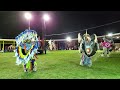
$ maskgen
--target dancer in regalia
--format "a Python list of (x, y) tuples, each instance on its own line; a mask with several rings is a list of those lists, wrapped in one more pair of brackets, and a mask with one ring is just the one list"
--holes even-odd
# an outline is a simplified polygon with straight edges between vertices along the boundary
[(32, 71), (36, 71), (37, 67), (37, 65), (36, 61), (35, 61), (37, 57), (36, 56), (37, 51), (39, 46), (39, 44), (37, 36), (37, 32), (33, 30), (25, 30), (25, 31), (21, 33), (16, 37), (15, 36), (16, 44), (15, 55), (17, 59), (16, 62), (17, 66), (18, 65), (22, 64), (24, 69), (24, 72), (27, 72), (28, 70)]
[(101, 55), (102, 57), (105, 56), (109, 57), (110, 53), (114, 48), (114, 42), (112, 37), (104, 36), (103, 41), (102, 43), (101, 41), (101, 44), (103, 48), (103, 53)]
[(78, 36), (79, 50), (82, 54), (81, 60), (80, 61), (80, 65), (84, 66), (85, 65), (91, 67), (92, 65), (91, 56), (95, 55), (96, 51), (100, 48), (99, 47), (97, 40), (97, 36), (94, 34), (90, 36), (89, 33), (88, 35), (86, 30), (86, 35), (85, 33), (82, 37), (79, 32)]

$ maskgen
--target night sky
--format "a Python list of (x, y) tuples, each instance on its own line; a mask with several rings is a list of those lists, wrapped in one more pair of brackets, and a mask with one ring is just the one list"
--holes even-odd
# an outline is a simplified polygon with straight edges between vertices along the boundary
[[(47, 35), (54, 34), (66, 33), (69, 32), (81, 30), (103, 24), (109, 23), (120, 20), (120, 11), (45, 11), (50, 14), (51, 19), (48, 23), (47, 21)], [(5, 38), (13, 39), (20, 33), (26, 29), (28, 28), (28, 23), (26, 19), (24, 17), (24, 12), (26, 11), (0, 11), (0, 38), (2, 38), (7, 39)], [(100, 36), (101, 35), (106, 34), (110, 32), (117, 33), (119, 33), (120, 27), (120, 22), (114, 24), (102, 27), (88, 30), (88, 33), (91, 34), (95, 33), (96, 34)], [(43, 11), (31, 11), (32, 15), (33, 15), (33, 19), (31, 21), (31, 29), (37, 31), (38, 35), (41, 35), (42, 29), (42, 24), (43, 22), (42, 17)], [(77, 38), (77, 34), (79, 33), (74, 33), (70, 34), (55, 36), (50, 36), (46, 38), (49, 39), (51, 38), (54, 39), (62, 39), (69, 35), (70, 36), (74, 38)], [(80, 33), (84, 34), (86, 32), (84, 31), (80, 31)]]

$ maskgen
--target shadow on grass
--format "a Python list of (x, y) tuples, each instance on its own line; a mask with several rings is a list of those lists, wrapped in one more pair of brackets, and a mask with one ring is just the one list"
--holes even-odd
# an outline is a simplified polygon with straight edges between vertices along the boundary
[(32, 78), (35, 74), (37, 72), (22, 72), (24, 73), (20, 76), (22, 77), (18, 79), (32, 79)]
[(80, 64), (80, 60), (79, 62), (69, 61), (69, 63), (73, 64), (78, 67), (86, 69), (93, 69), (91, 65), (91, 67), (84, 65), (86, 66), (81, 66)]

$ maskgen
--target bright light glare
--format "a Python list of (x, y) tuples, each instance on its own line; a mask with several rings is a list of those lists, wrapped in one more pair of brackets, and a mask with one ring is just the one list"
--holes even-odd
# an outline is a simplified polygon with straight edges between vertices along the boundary
[(69, 42), (71, 42), (71, 37), (67, 37), (66, 40)]
[(119, 39), (119, 36), (115, 37), (118, 39)]
[(112, 36), (114, 34), (110, 33), (109, 32), (108, 36)]
[(31, 13), (27, 12), (26, 14), (25, 12), (25, 18), (28, 20), (30, 20), (32, 17)]
[(48, 14), (44, 14), (43, 17), (43, 18), (45, 21), (49, 21), (50, 19), (49, 15)]

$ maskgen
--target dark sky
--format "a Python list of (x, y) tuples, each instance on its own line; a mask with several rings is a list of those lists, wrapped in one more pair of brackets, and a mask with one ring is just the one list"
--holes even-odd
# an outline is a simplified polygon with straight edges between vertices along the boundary
[[(56, 34), (70, 32), (84, 29), (104, 24), (109, 23), (120, 20), (120, 11), (45, 11), (48, 12), (50, 14), (51, 18), (52, 19), (48, 22), (47, 23), (47, 34)], [(10, 39), (14, 38), (20, 33), (26, 29), (28, 28), (28, 23), (26, 19), (24, 17), (24, 11), (0, 11), (0, 38), (10, 38)], [(101, 35), (106, 34), (109, 32), (118, 33), (120, 29), (120, 23), (116, 23), (111, 25), (110, 25), (99, 28), (87, 30), (89, 31), (87, 32), (91, 34), (96, 33), (97, 35)], [(42, 17), (42, 13), (44, 12), (38, 11), (32, 11), (31, 13), (33, 14), (33, 18), (31, 22), (31, 29), (35, 30), (38, 32), (39, 36), (42, 30), (42, 24), (43, 20), (41, 19)], [(68, 35), (63, 35), (59, 36), (55, 36), (47, 37), (48, 39), (51, 38), (53, 39), (56, 38), (62, 39), (66, 37)], [(70, 36), (74, 37), (72, 38), (76, 38), (77, 37), (77, 33), (70, 34)], [(86, 32), (84, 31), (79, 32), (83, 34)]]

